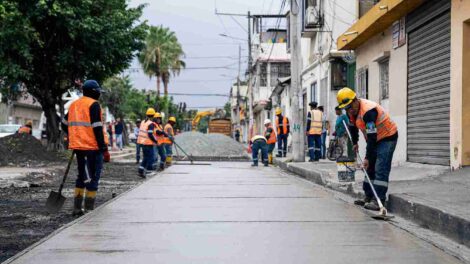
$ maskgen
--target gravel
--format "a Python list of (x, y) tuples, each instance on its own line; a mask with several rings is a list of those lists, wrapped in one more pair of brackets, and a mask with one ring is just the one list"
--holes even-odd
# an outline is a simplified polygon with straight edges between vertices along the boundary
[[(214, 157), (237, 158), (243, 158), (247, 157), (246, 147), (228, 136), (221, 134), (205, 134), (198, 132), (185, 132), (178, 135), (175, 138), (176, 143), (184, 149), (187, 154), (197, 157)], [(183, 155), (182, 151), (178, 149), (178, 153), (174, 148), (173, 154)]]

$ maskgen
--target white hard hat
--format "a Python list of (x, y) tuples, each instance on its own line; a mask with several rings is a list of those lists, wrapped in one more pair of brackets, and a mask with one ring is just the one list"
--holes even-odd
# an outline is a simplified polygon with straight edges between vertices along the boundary
[(271, 122), (271, 120), (270, 119), (266, 119), (264, 122), (264, 125), (270, 124)]

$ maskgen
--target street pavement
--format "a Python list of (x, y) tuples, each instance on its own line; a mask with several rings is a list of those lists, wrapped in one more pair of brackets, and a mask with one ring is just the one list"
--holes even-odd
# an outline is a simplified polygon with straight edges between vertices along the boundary
[(460, 263), (458, 260), (435, 247), (386, 222), (373, 220), (361, 209), (335, 198), (333, 194), (321, 187), (287, 174), (276, 168), (250, 168), (250, 163), (214, 163), (210, 166), (196, 165), (176, 165), (88, 215), (16, 258), (11, 263), (225, 263), (422, 263)]

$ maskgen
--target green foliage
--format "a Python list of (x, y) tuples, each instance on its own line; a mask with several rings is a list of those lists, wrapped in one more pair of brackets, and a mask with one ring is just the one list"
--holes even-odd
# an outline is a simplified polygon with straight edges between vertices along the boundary
[(231, 104), (230, 102), (226, 102), (225, 106), (224, 104), (225, 118), (230, 118), (231, 116)]
[(160, 83), (162, 80), (165, 88), (164, 94), (168, 95), (168, 85), (170, 81), (171, 73), (175, 76), (179, 74), (182, 69), (186, 66), (184, 61), (181, 60), (184, 54), (181, 44), (179, 43), (175, 33), (162, 26), (155, 27), (153, 26), (149, 28), (149, 33), (145, 41), (145, 46), (139, 55), (139, 61), (146, 75), (157, 78), (157, 95), (160, 95)]
[(72, 87), (77, 79), (95, 79), (101, 82), (105, 79), (126, 69), (131, 61), (135, 51), (141, 50), (146, 35), (147, 25), (139, 22), (144, 5), (129, 9), (127, 0), (63, 0), (59, 1), (47, 0), (2, 0), (0, 11), (0, 73), (6, 86), (16, 82), (24, 83), (28, 90), (41, 104), (46, 114), (49, 140), (56, 142), (58, 138), (58, 127), (55, 106), (60, 103), (62, 94)]

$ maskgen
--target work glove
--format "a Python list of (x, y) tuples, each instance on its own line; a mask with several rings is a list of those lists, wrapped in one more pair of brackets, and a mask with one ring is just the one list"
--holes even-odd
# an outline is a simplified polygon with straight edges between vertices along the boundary
[(103, 154), (103, 158), (104, 162), (110, 162), (110, 154), (108, 150), (106, 150)]

